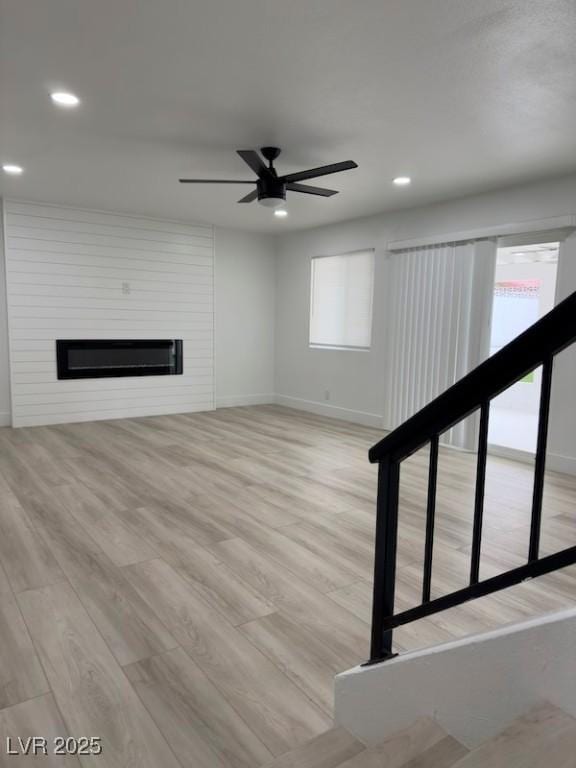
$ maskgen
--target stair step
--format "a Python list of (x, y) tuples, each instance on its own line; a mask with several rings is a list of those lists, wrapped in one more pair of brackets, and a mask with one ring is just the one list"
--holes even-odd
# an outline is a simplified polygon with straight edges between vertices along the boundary
[(365, 746), (354, 738), (345, 728), (336, 727), (320, 735), (303, 745), (279, 757), (267, 764), (264, 768), (339, 768), (343, 762), (365, 750)]
[[(380, 746), (368, 749), (342, 764), (339, 768), (403, 768), (419, 757), (424, 753), (449, 738), (445, 731), (435, 722), (427, 718), (421, 718), (409, 727), (390, 736)], [(455, 764), (438, 762), (437, 765), (442, 768), (446, 765)], [(427, 763), (415, 763), (419, 768), (423, 768)], [(436, 768), (436, 764), (431, 762), (432, 768)], [(445, 749), (451, 749), (451, 745)]]
[(549, 704), (545, 704), (527, 715), (517, 720), (498, 736), (477, 748), (456, 764), (456, 768), (543, 768), (573, 768), (576, 764), (576, 720), (561, 710)]
[(367, 748), (343, 728), (334, 728), (268, 763), (265, 768), (543, 768), (574, 768), (576, 764), (576, 719), (550, 704), (544, 704), (527, 715), (517, 720), (496, 737), (470, 752), (432, 720), (424, 717), (409, 727), (390, 736), (379, 747)]
[(420, 755), (414, 758), (404, 765), (402, 768), (451, 768), (457, 764), (464, 756), (468, 754), (468, 750), (459, 742), (451, 736), (448, 736), (435, 744)]

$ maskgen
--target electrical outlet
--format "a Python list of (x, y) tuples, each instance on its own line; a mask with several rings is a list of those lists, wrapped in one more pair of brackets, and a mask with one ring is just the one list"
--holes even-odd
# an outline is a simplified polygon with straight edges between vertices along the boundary
[(330, 390), (325, 390), (324, 395), (325, 402), (330, 400)]
[(129, 295), (131, 292), (130, 282), (122, 282), (122, 293), (125, 295)]

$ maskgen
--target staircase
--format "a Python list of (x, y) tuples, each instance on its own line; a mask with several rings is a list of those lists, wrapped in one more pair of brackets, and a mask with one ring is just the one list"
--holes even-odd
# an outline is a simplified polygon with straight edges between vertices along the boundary
[[(369, 452), (370, 462), (379, 464), (377, 502), (372, 634), (369, 664), (378, 664), (394, 657), (393, 631), (402, 626), (576, 563), (576, 545), (550, 555), (542, 555), (540, 546), (549, 418), (554, 368), (558, 354), (576, 343), (576, 291), (523, 333), (464, 377), (372, 447)], [(481, 558), (483, 547), (483, 523), (490, 410), (493, 399), (541, 365), (542, 371), (538, 432), (534, 471), (531, 524), (525, 564), (490, 578), (481, 578)], [(478, 415), (475, 499), (468, 586), (434, 598), (432, 591), (439, 444), (442, 434), (472, 415)], [(407, 610), (397, 612), (395, 603), (401, 462), (425, 446), (429, 448), (428, 495), (425, 516), (425, 538), (421, 603)]]
[(543, 705), (514, 722), (497, 736), (471, 751), (467, 749), (430, 719), (420, 719), (408, 728), (393, 735), (376, 748), (367, 748), (344, 729), (336, 727), (267, 764), (264, 768), (543, 768), (573, 768), (576, 764), (576, 720), (561, 710), (549, 704)]

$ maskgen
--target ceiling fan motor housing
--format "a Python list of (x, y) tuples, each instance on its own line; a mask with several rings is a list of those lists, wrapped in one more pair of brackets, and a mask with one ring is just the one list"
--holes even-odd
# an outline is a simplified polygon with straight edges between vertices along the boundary
[(274, 178), (260, 178), (257, 183), (258, 201), (263, 205), (271, 207), (276, 207), (282, 204), (286, 199), (286, 184)]

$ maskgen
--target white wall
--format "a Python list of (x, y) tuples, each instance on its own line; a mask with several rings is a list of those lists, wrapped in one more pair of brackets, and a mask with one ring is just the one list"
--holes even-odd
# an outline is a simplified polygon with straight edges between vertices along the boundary
[[(309, 408), (319, 405), (324, 413), (380, 426), (384, 403), (384, 389), (382, 383), (384, 376), (386, 297), (386, 278), (387, 264), (384, 258), (384, 246), (387, 239), (382, 237), (377, 216), (327, 227), (286, 235), (278, 243), (276, 345), (276, 391), (279, 401), (294, 407)], [(309, 348), (310, 263), (311, 256), (340, 253), (375, 247), (375, 298), (373, 308), (372, 348), (368, 351), (315, 349)]]
[(379, 665), (355, 668), (337, 676), (335, 683), (335, 720), (369, 746), (380, 744), (389, 735), (411, 724), (420, 717), (433, 717), (449, 734), (471, 749), (495, 736), (516, 719), (547, 700), (576, 717), (576, 645), (573, 640), (576, 629), (576, 608), (515, 625), (403, 655)]
[(215, 235), (216, 258), (215, 263), (216, 407), (273, 402), (274, 392), (275, 277), (274, 240), (272, 236), (218, 228)]
[(0, 198), (0, 427), (7, 426), (10, 422), (11, 415), (10, 392), (10, 380), (8, 346), (8, 332), (6, 302), (6, 292), (5, 273), (3, 228), (2, 201)]
[[(385, 375), (388, 359), (386, 306), (388, 301), (386, 245), (391, 241), (431, 236), (440, 238), (455, 232), (576, 213), (576, 175), (563, 178), (469, 197), (446, 203), (379, 215), (310, 230), (284, 235), (278, 244), (276, 346), (276, 391), (281, 402), (337, 416), (342, 416), (383, 426)], [(351, 352), (308, 349), (310, 260), (311, 256), (349, 251), (371, 247), (376, 248), (376, 258), (373, 346), (369, 352)], [(567, 355), (572, 361), (559, 366), (555, 383), (549, 449), (558, 459), (556, 467), (576, 472), (576, 412), (573, 406), (575, 354)], [(562, 248), (559, 269), (560, 292), (565, 296), (576, 289), (576, 235), (572, 235)], [(325, 398), (325, 391), (331, 392), (329, 402)]]
[[(554, 364), (549, 433), (549, 452), (553, 457), (553, 461), (549, 463), (556, 469), (576, 474), (576, 408), (574, 403), (576, 388), (576, 345), (557, 355)], [(576, 234), (573, 235), (561, 245), (557, 281), (557, 301), (567, 298), (576, 288)]]

